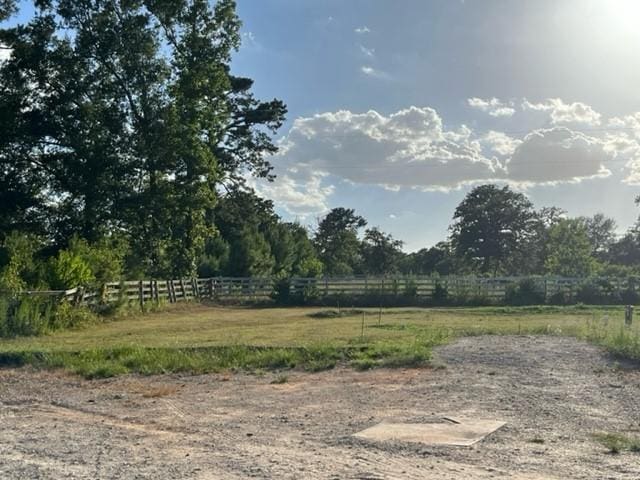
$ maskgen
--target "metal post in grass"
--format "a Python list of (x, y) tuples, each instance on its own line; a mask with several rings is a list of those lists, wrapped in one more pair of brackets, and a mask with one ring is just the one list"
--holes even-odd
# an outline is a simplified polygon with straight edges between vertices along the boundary
[(632, 324), (633, 316), (633, 306), (628, 304), (625, 308), (625, 327), (630, 328)]
[(361, 338), (364, 339), (364, 335), (365, 321), (365, 313), (363, 310), (362, 315), (362, 321), (361, 334)]

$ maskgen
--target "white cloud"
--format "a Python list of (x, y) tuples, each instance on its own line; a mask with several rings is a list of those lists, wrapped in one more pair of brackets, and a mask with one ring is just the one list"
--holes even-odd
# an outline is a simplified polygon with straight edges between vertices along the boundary
[(494, 117), (508, 117), (513, 115), (515, 111), (511, 102), (505, 103), (495, 97), (490, 99), (483, 99), (476, 97), (467, 99), (468, 105), (473, 108), (483, 111)]
[(482, 155), (480, 142), (472, 139), (472, 132), (466, 127), (446, 131), (437, 112), (430, 108), (411, 107), (386, 116), (372, 110), (365, 113), (353, 113), (349, 111), (328, 112), (305, 118), (296, 119), (289, 133), (280, 143), (281, 151), (271, 159), (279, 176), (276, 184), (285, 176), (286, 195), (297, 202), (297, 195), (313, 189), (319, 206), (321, 196), (328, 193), (322, 186), (339, 180), (355, 184), (377, 185), (387, 189), (414, 188), (440, 190), (456, 188), (467, 183), (495, 178), (498, 174), (495, 163)]
[(383, 71), (374, 68), (370, 66), (364, 65), (365, 66), (361, 66), (360, 71), (364, 74), (368, 76), (380, 79), (388, 79), (390, 78), (389, 74)]
[(551, 129), (536, 130), (528, 134), (516, 149), (506, 165), (509, 180), (530, 184), (539, 184), (565, 182), (574, 182), (589, 178), (610, 176), (611, 172), (606, 166), (607, 162), (613, 159), (612, 153), (605, 148), (605, 143), (599, 139), (562, 127), (556, 127)]
[[(295, 119), (289, 131), (279, 142), (280, 151), (270, 159), (278, 176), (275, 182), (259, 189), (296, 215), (308, 215), (326, 210), (329, 198), (341, 184), (372, 185), (395, 191), (408, 188), (437, 191), (445, 191), (483, 182), (504, 182), (524, 188), (535, 185), (570, 183), (609, 176), (620, 171), (614, 164), (624, 169), (625, 183), (640, 184), (640, 113), (610, 120), (609, 124), (619, 129), (588, 135), (564, 125), (534, 130), (520, 139), (498, 130), (476, 131), (464, 125), (456, 128), (447, 128), (439, 114), (433, 108), (412, 106), (387, 115), (371, 110), (362, 114), (344, 110)], [(468, 99), (471, 106), (489, 111), (506, 105), (499, 100)], [(589, 109), (569, 108), (557, 113), (556, 120), (580, 111), (589, 113)], [(574, 104), (550, 103), (549, 113), (555, 108)]]
[(274, 200), (275, 204), (282, 207), (290, 214), (305, 218), (328, 210), (327, 199), (335, 190), (334, 185), (322, 185), (324, 174), (312, 173), (306, 178), (295, 178), (297, 174), (284, 173), (283, 175), (279, 175), (275, 182), (267, 182), (254, 179), (249, 180), (248, 184), (256, 190), (260, 195)]
[(483, 136), (481, 140), (484, 146), (485, 146), (491, 151), (499, 155), (504, 156), (511, 155), (522, 142), (521, 140), (513, 138), (502, 132), (494, 131), (492, 130)]
[(363, 55), (367, 57), (372, 58), (375, 56), (375, 49), (371, 48), (368, 48), (362, 45), (360, 45), (360, 50)]
[(361, 34), (370, 33), (371, 30), (366, 26), (362, 26), (354, 29), (354, 32), (358, 34)]
[(525, 111), (529, 110), (549, 113), (551, 121), (554, 125), (561, 124), (571, 124), (571, 123), (592, 125), (595, 126), (600, 124), (601, 114), (595, 111), (592, 107), (581, 102), (576, 102), (568, 104), (558, 98), (552, 98), (540, 103), (531, 103), (525, 98), (522, 103), (522, 109)]

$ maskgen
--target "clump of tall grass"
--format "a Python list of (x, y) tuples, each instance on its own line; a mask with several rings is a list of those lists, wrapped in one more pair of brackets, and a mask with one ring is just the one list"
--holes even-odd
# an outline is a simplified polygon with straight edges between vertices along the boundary
[(75, 328), (79, 326), (93, 321), (96, 317), (86, 308), (72, 306), (69, 302), (65, 301), (60, 302), (57, 298), (38, 297), (25, 295), (17, 297), (0, 297), (0, 338), (6, 338), (20, 336), (29, 336), (40, 335), (63, 329)]
[(345, 346), (331, 343), (298, 347), (264, 347), (241, 345), (189, 348), (157, 348), (141, 347), (99, 348), (72, 352), (64, 351), (42, 352), (15, 352), (0, 354), (0, 365), (22, 366), (27, 364), (40, 368), (63, 368), (88, 378), (110, 377), (121, 374), (134, 373), (146, 375), (180, 372), (198, 374), (232, 370), (258, 371), (267, 370), (281, 371), (295, 368), (315, 372), (333, 368), (340, 363), (362, 370), (377, 367), (397, 368), (427, 365), (431, 357), (433, 345), (444, 341), (444, 337), (435, 336), (427, 338), (418, 338), (410, 344), (405, 344), (390, 342), (352, 343)]

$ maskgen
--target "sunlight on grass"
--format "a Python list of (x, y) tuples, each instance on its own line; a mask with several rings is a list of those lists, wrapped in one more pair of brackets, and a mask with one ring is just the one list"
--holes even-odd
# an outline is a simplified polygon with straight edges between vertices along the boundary
[(460, 336), (488, 335), (567, 335), (583, 339), (604, 347), (613, 353), (627, 358), (640, 359), (640, 331), (636, 323), (631, 329), (623, 327), (623, 311), (621, 307), (500, 307), (421, 309), (411, 308), (344, 310), (339, 312), (314, 308), (226, 308), (194, 304), (159, 312), (93, 325), (81, 330), (59, 332), (45, 336), (0, 340), (0, 364), (11, 365), (29, 364), (44, 368), (65, 368), (87, 377), (101, 377), (133, 372), (143, 374), (174, 372), (202, 373), (238, 369), (282, 369), (297, 368), (313, 371), (323, 370), (341, 363), (360, 369), (424, 365), (430, 360), (432, 348)]

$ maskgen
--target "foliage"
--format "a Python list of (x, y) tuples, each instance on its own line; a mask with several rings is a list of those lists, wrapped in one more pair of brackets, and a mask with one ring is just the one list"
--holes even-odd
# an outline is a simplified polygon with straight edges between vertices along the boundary
[(533, 279), (523, 279), (515, 285), (509, 285), (506, 291), (505, 298), (505, 303), (509, 305), (539, 305), (545, 303), (545, 296), (544, 292)]
[(594, 438), (605, 447), (607, 448), (609, 453), (616, 454), (626, 450), (633, 452), (640, 453), (640, 438), (635, 438), (625, 435), (617, 433), (600, 433), (594, 435)]
[(583, 222), (578, 219), (564, 219), (550, 228), (545, 265), (546, 272), (550, 274), (571, 277), (583, 277), (591, 275), (596, 270), (597, 262), (592, 256), (592, 248), (586, 227)]
[(40, 245), (39, 239), (32, 235), (14, 231), (5, 237), (0, 254), (0, 290), (15, 293), (20, 292), (30, 285), (32, 286), (40, 283), (38, 268), (35, 257)]
[(366, 226), (367, 222), (363, 217), (356, 215), (354, 209), (334, 208), (320, 221), (314, 237), (314, 241), (319, 259), (323, 262), (325, 273), (329, 275), (349, 275), (360, 270), (362, 263), (360, 252), (360, 243), (358, 239), (358, 230)]
[[(134, 2), (55, 0), (35, 3), (35, 14), (26, 23), (0, 29), (0, 43), (12, 47), (12, 57), (0, 66), (0, 184), (4, 206), (0, 219), (0, 237), (12, 228), (40, 230), (61, 246), (75, 233), (91, 243), (120, 231), (130, 237), (135, 267), (150, 276), (194, 274), (207, 237), (215, 231), (208, 215), (215, 204), (218, 186), (242, 183), (246, 173), (271, 178), (267, 155), (277, 151), (270, 136), (281, 126), (286, 110), (281, 101), (260, 102), (251, 95), (252, 80), (230, 74), (231, 53), (240, 45), (239, 23), (233, 0), (220, 0), (212, 4), (199, 0)], [(7, 16), (12, 2), (3, 1), (0, 15)]]
[(413, 253), (406, 255), (400, 262), (400, 268), (402, 272), (406, 274), (425, 275), (435, 274), (442, 275), (448, 275), (452, 274), (456, 271), (455, 258), (451, 250), (451, 245), (447, 242), (439, 242), (431, 248), (425, 248)]
[(56, 256), (50, 260), (49, 271), (49, 285), (55, 289), (66, 289), (81, 286), (89, 286), (93, 288), (99, 288), (103, 283), (117, 281), (122, 277), (127, 246), (116, 239), (102, 239), (91, 245), (85, 240), (74, 236), (71, 240), (67, 249), (60, 250)]
[(398, 271), (402, 253), (401, 248), (404, 242), (394, 239), (392, 235), (383, 233), (377, 228), (366, 229), (361, 248), (363, 263), (363, 270), (365, 274), (381, 275), (394, 273)]
[(59, 302), (58, 298), (52, 298), (24, 295), (13, 299), (9, 299), (5, 297), (0, 297), (0, 337), (31, 336), (40, 335), (58, 330), (73, 328), (93, 321), (95, 316), (86, 309), (72, 306), (67, 302)]
[(528, 238), (533, 235), (537, 219), (531, 203), (523, 194), (511, 191), (507, 186), (500, 188), (494, 185), (483, 185), (474, 188), (457, 207), (454, 214), (454, 223), (451, 227), (451, 239), (456, 254), (477, 268), (479, 272), (496, 274), (503, 269), (508, 259), (522, 248)]

